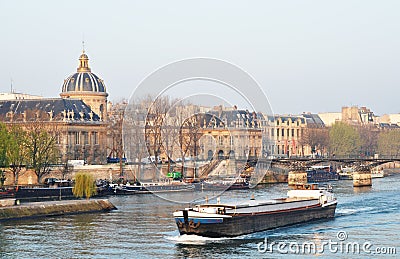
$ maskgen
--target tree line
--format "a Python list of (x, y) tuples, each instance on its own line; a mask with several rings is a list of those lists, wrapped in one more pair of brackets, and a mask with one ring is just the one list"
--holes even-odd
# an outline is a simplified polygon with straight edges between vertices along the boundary
[(343, 122), (337, 122), (330, 127), (321, 127), (309, 126), (305, 131), (302, 137), (301, 142), (302, 145), (309, 145), (311, 148), (313, 153), (319, 153), (322, 155), (327, 155), (333, 157), (371, 157), (377, 154), (382, 157), (398, 157), (400, 154), (400, 129), (379, 129), (377, 126), (373, 125), (354, 126)]
[(56, 144), (56, 139), (57, 135), (55, 129), (45, 128), (40, 122), (33, 122), (24, 125), (24, 127), (15, 124), (13, 125), (7, 125), (3, 123), (0, 123), (0, 164), (1, 172), (4, 182), (4, 170), (9, 169), (12, 173), (14, 181), (14, 184), (18, 184), (18, 179), (23, 168), (31, 169), (37, 177), (39, 183), (41, 182), (43, 177), (49, 173), (51, 165), (58, 162), (59, 154)]

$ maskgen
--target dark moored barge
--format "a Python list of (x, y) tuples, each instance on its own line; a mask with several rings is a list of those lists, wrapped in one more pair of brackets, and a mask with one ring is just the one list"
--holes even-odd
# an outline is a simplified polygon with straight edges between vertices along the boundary
[(239, 178), (222, 180), (218, 181), (204, 181), (197, 183), (193, 184), (195, 185), (195, 189), (199, 191), (217, 191), (234, 190), (249, 189), (250, 187), (249, 182), (247, 178), (243, 178)]
[(46, 178), (43, 185), (38, 185), (18, 186), (15, 191), (15, 198), (19, 200), (26, 201), (32, 201), (53, 200), (70, 199), (75, 198), (73, 192), (72, 181), (68, 180), (61, 180), (54, 178)]
[(111, 188), (115, 194), (127, 195), (128, 194), (135, 194), (158, 193), (175, 192), (190, 191), (194, 191), (195, 187), (194, 185), (180, 182), (178, 181), (172, 181), (170, 182), (159, 182), (143, 183), (139, 183), (131, 185), (129, 184), (123, 185), (119, 185), (115, 184), (111, 186)]
[(253, 199), (237, 204), (204, 204), (174, 212), (174, 217), (179, 230), (180, 234), (193, 234), (208, 237), (229, 237), (242, 235), (260, 231), (314, 220), (334, 217), (337, 201), (330, 190), (326, 189), (319, 189), (316, 184), (304, 184), (296, 186), (293, 190), (289, 190), (287, 198), (258, 201)]

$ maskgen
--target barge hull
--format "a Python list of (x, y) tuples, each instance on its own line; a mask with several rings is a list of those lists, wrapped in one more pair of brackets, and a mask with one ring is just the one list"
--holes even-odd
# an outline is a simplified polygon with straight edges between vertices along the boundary
[(186, 234), (191, 234), (209, 237), (231, 237), (258, 232), (279, 227), (291, 225), (310, 221), (320, 219), (333, 218), (335, 213), (336, 205), (336, 202), (325, 207), (319, 206), (308, 208), (297, 209), (293, 210), (269, 213), (264, 213), (249, 215), (236, 215), (231, 218), (224, 218), (222, 223), (210, 224), (190, 224), (190, 218), (188, 219), (189, 223), (185, 222), (176, 222), (181, 235)]

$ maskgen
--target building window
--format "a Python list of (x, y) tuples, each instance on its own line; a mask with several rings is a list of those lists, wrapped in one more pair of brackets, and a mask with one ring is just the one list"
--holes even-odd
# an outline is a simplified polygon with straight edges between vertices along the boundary
[(218, 136), (219, 144), (219, 145), (223, 145), (223, 137), (222, 136)]
[(60, 135), (58, 132), (55, 137), (56, 141), (56, 144), (60, 144), (61, 143), (60, 139)]
[(98, 132), (93, 132), (93, 135), (94, 141), (93, 141), (95, 145), (99, 144), (98, 141)]
[(79, 132), (75, 132), (75, 144), (78, 145), (80, 144), (80, 136)]
[(68, 146), (72, 146), (73, 140), (71, 139), (73, 139), (72, 135), (73, 137), (73, 132), (68, 132), (67, 139), (67, 144)]
[(104, 116), (104, 106), (102, 103), (99, 108), (101, 118), (105, 117)]
[(289, 137), (290, 135), (290, 131), (291, 130), (287, 129), (287, 133), (286, 136)]
[(299, 137), (299, 133), (300, 133), (299, 129), (297, 129), (297, 137)]
[(86, 145), (90, 144), (89, 143), (88, 133), (87, 132), (83, 132), (84, 144)]
[(281, 134), (283, 138), (285, 136), (284, 131), (284, 129), (281, 129)]
[(208, 140), (208, 145), (211, 145), (209, 146), (213, 145), (213, 137), (210, 137), (209, 135)]

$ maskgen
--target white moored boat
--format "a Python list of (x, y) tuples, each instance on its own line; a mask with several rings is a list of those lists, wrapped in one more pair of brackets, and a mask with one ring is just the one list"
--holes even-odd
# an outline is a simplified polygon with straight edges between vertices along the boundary
[(384, 177), (384, 172), (382, 168), (375, 168), (371, 170), (371, 178), (380, 178)]

